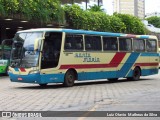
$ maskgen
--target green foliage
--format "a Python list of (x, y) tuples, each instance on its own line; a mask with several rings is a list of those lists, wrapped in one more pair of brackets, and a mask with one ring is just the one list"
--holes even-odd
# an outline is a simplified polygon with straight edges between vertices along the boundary
[(126, 31), (124, 31), (125, 33), (140, 34), (145, 34), (146, 33), (144, 24), (142, 22), (140, 19), (134, 16), (126, 14), (120, 14), (114, 13), (114, 16), (116, 16), (120, 18), (125, 25), (126, 27)]
[(122, 23), (122, 20), (118, 17), (114, 15), (110, 17), (111, 21), (110, 23), (111, 27), (111, 31), (114, 32), (125, 32), (126, 30), (126, 25), (125, 25), (123, 21)]
[(5, 14), (4, 7), (1, 3), (0, 5), (0, 16), (3, 16)]
[(104, 12), (104, 9), (100, 8), (103, 6), (99, 5), (101, 6), (94, 5), (89, 7), (91, 8), (87, 10), (90, 10), (88, 11), (97, 12)]
[(160, 17), (155, 16), (147, 18), (148, 22), (156, 27), (160, 28)]
[(37, 21), (43, 23), (55, 23), (62, 24), (65, 20), (69, 28), (79, 29), (92, 30), (98, 31), (119, 32), (135, 34), (145, 34), (146, 30), (143, 24), (140, 19), (131, 15), (122, 14), (118, 14), (116, 13), (112, 16), (107, 15), (100, 6), (95, 5), (90, 8), (89, 10), (85, 10), (81, 9), (78, 5), (73, 4), (72, 6), (66, 5), (63, 7), (61, 7), (61, 4), (59, 0), (7, 0), (0, 0), (0, 17), (6, 17), (17, 18), (18, 15), (20, 19), (24, 19)]
[(36, 20), (44, 23), (53, 22), (53, 21), (59, 23), (63, 23), (64, 21), (64, 12), (59, 1), (60, 0), (45, 0), (45, 2), (42, 0), (0, 0), (0, 12), (2, 7), (4, 12), (5, 10), (5, 15), (3, 11), (3, 16), (15, 17), (16, 19), (17, 15), (20, 16), (25, 19), (32, 20)]
[(96, 12), (86, 11), (82, 9), (77, 5), (73, 4), (72, 6), (65, 5), (64, 8), (64, 10), (66, 14), (66, 20), (69, 26), (69, 27), (77, 29), (93, 30), (102, 31), (110, 31), (110, 23), (109, 25), (110, 21), (109, 16), (108, 17), (105, 13), (101, 12)]
[(131, 15), (121, 14), (116, 14), (116, 13), (112, 16), (106, 15), (104, 12), (100, 11), (100, 12), (88, 10), (86, 11), (82, 9), (77, 5), (73, 4), (75, 5), (70, 6), (66, 5), (65, 7), (64, 5), (64, 10), (66, 14), (66, 20), (69, 26), (69, 27), (77, 29), (93, 30), (98, 31), (118, 32), (120, 32), (134, 34), (145, 34), (146, 32), (145, 26), (144, 25), (139, 18), (135, 17)]

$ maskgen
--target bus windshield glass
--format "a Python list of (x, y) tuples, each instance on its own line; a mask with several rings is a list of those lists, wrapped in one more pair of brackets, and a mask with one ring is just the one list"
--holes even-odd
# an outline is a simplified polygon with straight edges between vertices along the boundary
[[(19, 33), (15, 35), (14, 40), (12, 52), (11, 61), (11, 66), (14, 67), (34, 67), (38, 65), (39, 54), (40, 50), (40, 43), (42, 39), (43, 32), (27, 32), (25, 33)], [(36, 43), (37, 44), (39, 45), (36, 45), (37, 46), (38, 46), (36, 50), (35, 47), (34, 49)]]

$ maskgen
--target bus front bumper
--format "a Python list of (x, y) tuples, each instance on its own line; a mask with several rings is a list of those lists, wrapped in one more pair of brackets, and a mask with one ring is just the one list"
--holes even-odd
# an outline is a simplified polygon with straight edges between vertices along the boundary
[(11, 82), (16, 82), (29, 83), (33, 83), (42, 84), (41, 81), (40, 77), (40, 73), (30, 74), (26, 75), (22, 75), (14, 74), (10, 72), (8, 72)]

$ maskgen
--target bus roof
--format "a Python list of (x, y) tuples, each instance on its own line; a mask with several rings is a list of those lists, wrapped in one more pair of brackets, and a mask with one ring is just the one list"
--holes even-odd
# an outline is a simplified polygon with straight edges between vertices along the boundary
[(62, 32), (71, 33), (80, 34), (95, 35), (105, 36), (116, 37), (121, 37), (136, 38), (148, 39), (147, 38), (153, 39), (157, 39), (157, 37), (152, 35), (143, 35), (127, 34), (121, 33), (105, 32), (94, 31), (86, 30), (78, 30), (72, 29), (56, 28), (38, 28), (34, 29), (30, 29), (16, 32), (18, 33), (27, 32)]

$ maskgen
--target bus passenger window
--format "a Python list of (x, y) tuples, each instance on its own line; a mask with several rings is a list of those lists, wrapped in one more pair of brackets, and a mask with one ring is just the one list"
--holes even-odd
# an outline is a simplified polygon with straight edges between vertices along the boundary
[(132, 39), (128, 38), (119, 38), (119, 50), (122, 51), (131, 51), (132, 49)]
[(140, 52), (145, 51), (145, 43), (143, 39), (135, 39), (133, 40), (133, 44), (134, 48), (133, 46), (134, 50), (135, 51)]
[(117, 37), (103, 37), (103, 46), (104, 52), (105, 50), (112, 51), (117, 51), (118, 50)]
[(66, 43), (65, 45), (65, 49), (71, 49), (72, 45), (71, 47), (71, 43)]
[(65, 42), (64, 49), (65, 50), (73, 50), (71, 51), (77, 50), (75, 51), (79, 50), (77, 51), (82, 50), (83, 50), (83, 36), (82, 35), (72, 34), (66, 34)]
[(102, 50), (101, 39), (101, 37), (99, 36), (92, 36), (86, 35), (85, 38), (85, 49), (88, 50), (95, 51)]
[(156, 40), (146, 40), (146, 51), (149, 52), (156, 52), (157, 50), (156, 45), (157, 47), (156, 42)]

